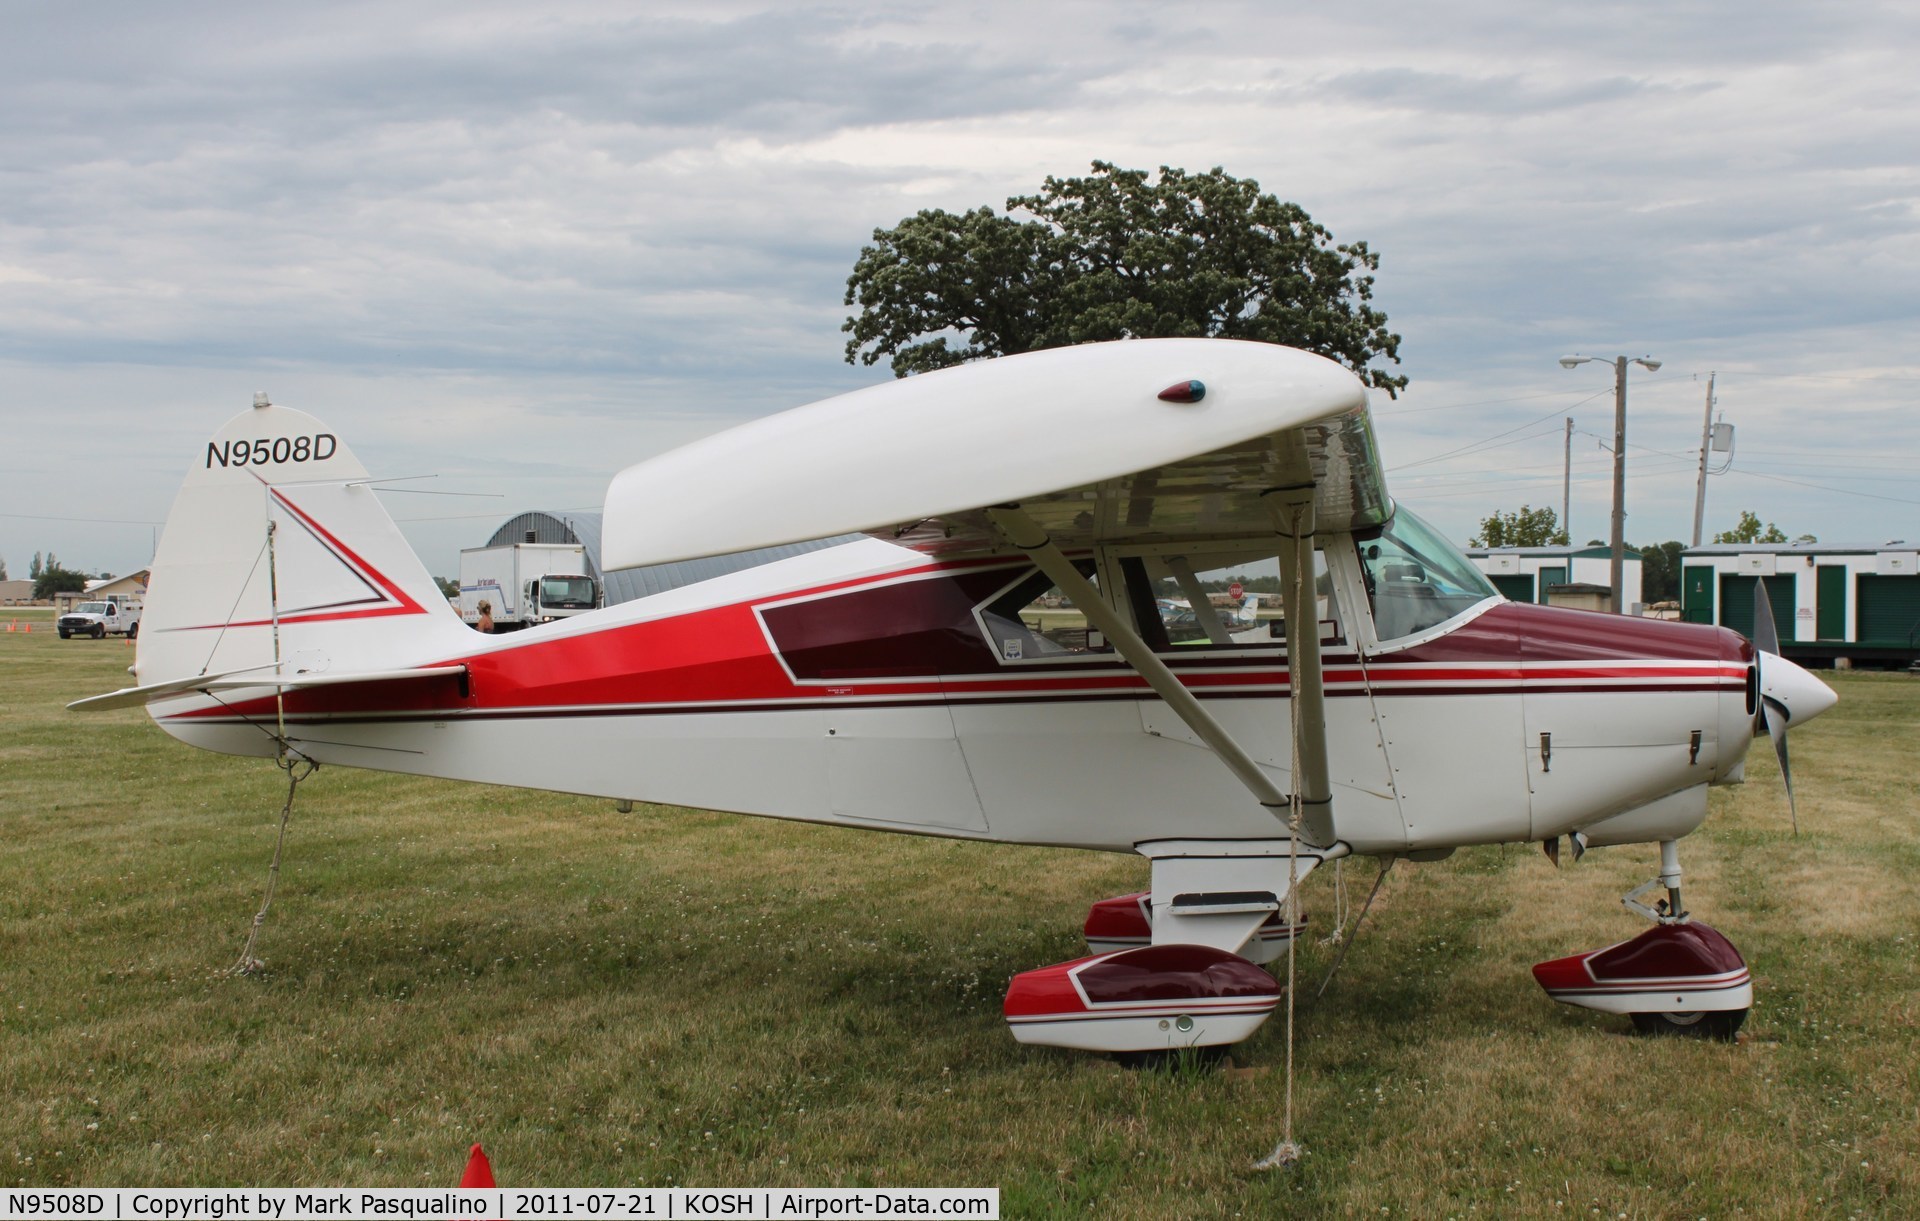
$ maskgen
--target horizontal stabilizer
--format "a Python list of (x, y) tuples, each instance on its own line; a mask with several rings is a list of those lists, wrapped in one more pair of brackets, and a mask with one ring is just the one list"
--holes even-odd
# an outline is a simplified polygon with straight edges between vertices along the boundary
[(75, 701), (66, 706), (72, 711), (98, 711), (142, 705), (152, 701), (186, 694), (250, 688), (268, 688), (286, 690), (352, 683), (372, 683), (460, 675), (467, 669), (462, 664), (413, 668), (333, 673), (303, 673), (278, 677), (260, 673), (260, 668), (226, 672), (128, 688)]

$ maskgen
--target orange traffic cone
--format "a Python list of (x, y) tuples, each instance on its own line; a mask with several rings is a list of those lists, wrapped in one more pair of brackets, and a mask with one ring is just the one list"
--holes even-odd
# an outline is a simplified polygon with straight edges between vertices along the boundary
[(470, 1158), (459, 1184), (460, 1188), (492, 1188), (496, 1186), (489, 1161), (480, 1144), (476, 1143), (472, 1146)]

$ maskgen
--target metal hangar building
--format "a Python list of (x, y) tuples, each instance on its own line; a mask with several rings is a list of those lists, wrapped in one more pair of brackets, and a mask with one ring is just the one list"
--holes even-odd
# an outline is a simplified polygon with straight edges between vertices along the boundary
[(484, 545), (497, 546), (520, 543), (582, 544), (585, 548), (591, 575), (604, 591), (604, 605), (611, 606), (858, 539), (861, 535), (847, 535), (669, 564), (608, 572), (602, 567), (602, 512), (527, 510), (505, 521)]

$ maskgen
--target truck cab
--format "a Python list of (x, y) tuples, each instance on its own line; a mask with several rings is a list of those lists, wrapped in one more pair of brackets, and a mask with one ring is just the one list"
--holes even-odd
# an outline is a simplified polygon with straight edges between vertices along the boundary
[(523, 593), (530, 622), (545, 622), (594, 609), (599, 601), (597, 582), (586, 576), (549, 575), (525, 582)]

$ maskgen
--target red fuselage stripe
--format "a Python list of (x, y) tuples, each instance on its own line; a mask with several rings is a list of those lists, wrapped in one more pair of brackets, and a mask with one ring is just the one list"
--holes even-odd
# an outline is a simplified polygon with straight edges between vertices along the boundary
[[(979, 595), (959, 599), (944, 572), (976, 591), (983, 569), (1021, 566), (991, 558), (960, 564), (927, 564), (585, 633), (548, 636), (430, 664), (466, 666), (470, 683), (352, 685), (289, 692), (286, 712), (293, 718), (383, 719), (405, 713), (512, 718), (810, 709), (847, 700), (868, 707), (1046, 700), (1151, 699), (1145, 680), (1112, 655), (1080, 656), (1040, 663), (1004, 662), (982, 638), (971, 611)], [(1329, 696), (1436, 696), (1741, 690), (1748, 679), (1750, 645), (1723, 629), (1501, 604), (1435, 640), (1376, 657), (1363, 668), (1351, 654), (1329, 656), (1324, 678)], [(1290, 679), (1283, 656), (1248, 648), (1243, 656), (1220, 652), (1167, 658), (1185, 685), (1204, 698), (1285, 697)], [(803, 626), (815, 652), (832, 651), (834, 669), (796, 680), (760, 612), (808, 602), (818, 615)], [(277, 492), (275, 496), (349, 562), (371, 573), (403, 606), (339, 617), (419, 612), (420, 606)], [(193, 720), (255, 715), (274, 704), (267, 697), (175, 715)], [(940, 664), (904, 642), (924, 640), (964, 669), (930, 673), (915, 666)], [(927, 618), (870, 620), (869, 592), (885, 587), (887, 613)], [(898, 600), (902, 580), (924, 589), (924, 596)]]

